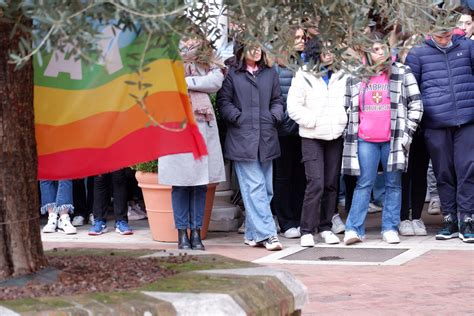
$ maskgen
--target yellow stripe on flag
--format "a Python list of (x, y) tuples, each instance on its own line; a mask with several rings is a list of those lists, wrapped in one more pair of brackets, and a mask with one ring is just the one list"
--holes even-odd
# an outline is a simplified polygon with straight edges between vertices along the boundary
[[(125, 81), (138, 81), (138, 77), (136, 73), (131, 73), (120, 77), (103, 86), (94, 89), (86, 90), (64, 90), (60, 89), (35, 86), (34, 90), (35, 100), (35, 120), (36, 124), (44, 124), (58, 126), (66, 124), (92, 116), (104, 112), (121, 112), (126, 111), (136, 104), (136, 100), (129, 96), (130, 92), (140, 97), (145, 91), (149, 91), (149, 96), (158, 92), (178, 92), (183, 94), (187, 94), (187, 87), (184, 78), (182, 62), (178, 61), (174, 62), (168, 59), (160, 59), (146, 66), (151, 69), (143, 74), (142, 82), (154, 84), (145, 90), (139, 91), (136, 85), (132, 86), (126, 84)], [(63, 100), (69, 100), (66, 105)]]

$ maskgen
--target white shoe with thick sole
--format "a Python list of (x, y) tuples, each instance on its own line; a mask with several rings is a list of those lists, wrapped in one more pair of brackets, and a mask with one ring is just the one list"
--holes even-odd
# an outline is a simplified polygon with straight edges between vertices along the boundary
[(415, 233), (412, 221), (408, 220), (403, 220), (405, 221), (401, 221), (399, 227), (399, 231), (400, 235), (405, 236), (414, 236), (415, 234)]
[(74, 227), (70, 221), (70, 219), (69, 214), (62, 214), (60, 217), (58, 224), (58, 231), (60, 231), (66, 234), (75, 234), (77, 233), (77, 229)]
[(300, 239), (300, 245), (303, 247), (314, 247), (315, 245), (315, 243), (314, 238), (312, 234), (303, 234)]
[(128, 220), (133, 221), (141, 220), (147, 218), (147, 216), (146, 212), (144, 212), (138, 204), (133, 205), (135, 206), (128, 206), (127, 216)]
[(85, 218), (83, 216), (77, 215), (79, 216), (74, 216), (74, 217), (71, 223), (72, 223), (72, 225), (76, 227), (83, 226), (85, 221)]
[(324, 231), (320, 233), (320, 236), (325, 240), (323, 241), (327, 244), (336, 244), (340, 243), (340, 239), (331, 231)]
[(45, 233), (55, 233), (58, 225), (58, 214), (56, 213), (49, 213), (48, 217), (48, 221), (47, 223), (43, 228), (42, 232)]
[(277, 235), (270, 237), (266, 240), (263, 243), (263, 244), (267, 250), (272, 251), (282, 250), (283, 248), (283, 247), (279, 240), (277, 236), (275, 236)]
[(346, 245), (350, 245), (358, 242), (362, 242), (364, 240), (354, 231), (346, 231), (344, 237), (344, 244)]
[(375, 213), (380, 212), (382, 211), (382, 207), (377, 205), (373, 203), (369, 203), (368, 213)]
[(283, 236), (288, 239), (292, 239), (301, 237), (301, 233), (300, 232), (296, 227), (293, 227), (287, 230), (283, 233)]
[(414, 220), (412, 221), (414, 232), (416, 236), (425, 236), (427, 235), (427, 231), (425, 226), (422, 220), (420, 219), (416, 220)]
[(245, 244), (251, 247), (262, 247), (263, 245), (263, 243), (261, 242), (257, 242), (253, 240), (244, 239), (244, 244)]
[(383, 241), (384, 241), (389, 244), (396, 244), (400, 243), (400, 240), (397, 232), (393, 230), (389, 230), (391, 231), (385, 231), (382, 235)]
[(335, 234), (343, 233), (345, 230), (345, 225), (342, 220), (339, 214), (335, 214), (332, 218), (331, 223), (332, 221), (332, 226), (331, 231)]
[(439, 197), (432, 197), (429, 204), (427, 212), (431, 215), (437, 215), (441, 214), (441, 207)]

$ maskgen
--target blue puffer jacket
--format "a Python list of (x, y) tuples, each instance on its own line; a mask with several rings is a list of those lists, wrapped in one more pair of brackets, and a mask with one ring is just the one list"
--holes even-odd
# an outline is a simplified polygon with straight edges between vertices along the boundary
[(278, 72), (281, 93), (283, 101), (284, 111), (284, 117), (283, 121), (278, 128), (278, 132), (279, 136), (287, 136), (291, 135), (298, 136), (298, 124), (291, 119), (288, 114), (286, 100), (287, 100), (288, 92), (290, 88), (294, 74), (292, 70), (281, 66), (275, 63), (275, 70)]
[(445, 50), (439, 49), (431, 39), (426, 40), (422, 45), (411, 49), (406, 59), (406, 63), (412, 70), (419, 85), (423, 103), (424, 111), (422, 122), (422, 126), (433, 129), (459, 126), (468, 123), (474, 122), (474, 46), (473, 41), (459, 36), (453, 36), (453, 45)]

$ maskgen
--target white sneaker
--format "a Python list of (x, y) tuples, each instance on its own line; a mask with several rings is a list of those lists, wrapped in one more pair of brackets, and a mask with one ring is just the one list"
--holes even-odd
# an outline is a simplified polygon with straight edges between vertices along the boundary
[(244, 239), (244, 244), (249, 245), (247, 246), (255, 247), (257, 246), (257, 242), (253, 240)]
[(344, 241), (345, 245), (350, 245), (358, 242), (362, 242), (363, 241), (361, 237), (354, 231), (346, 231), (344, 237)]
[(393, 230), (388, 230), (390, 231), (386, 231), (382, 234), (383, 240), (387, 243), (392, 244), (396, 244), (400, 243), (400, 240), (397, 232)]
[(297, 228), (293, 227), (284, 232), (283, 235), (285, 238), (292, 239), (301, 237), (301, 233), (300, 232)]
[(81, 226), (85, 225), (84, 224), (85, 218), (83, 216), (77, 215), (79, 216), (74, 216), (73, 220), (72, 221), (72, 225), (76, 227)]
[(77, 229), (71, 224), (69, 214), (63, 214), (62, 216), (61, 214), (58, 224), (58, 230), (66, 234), (75, 234), (77, 233)]
[(312, 234), (305, 234), (301, 236), (300, 241), (300, 245), (303, 247), (314, 247), (315, 245), (315, 243), (314, 238)]
[(240, 234), (244, 234), (245, 232), (245, 218), (242, 224), (238, 229), (238, 233)]
[(425, 236), (427, 235), (427, 231), (425, 226), (422, 220), (420, 219), (418, 220), (413, 220), (412, 222), (415, 236)]
[(133, 206), (128, 206), (128, 210), (127, 214), (128, 220), (133, 221), (141, 220), (147, 218), (147, 216), (146, 214), (137, 203)]
[(412, 221), (408, 220), (405, 220), (401, 222), (399, 226), (399, 231), (400, 235), (405, 236), (414, 236), (415, 234), (415, 233)]
[(55, 233), (58, 225), (58, 214), (56, 213), (49, 213), (48, 217), (48, 221), (47, 223), (43, 228), (42, 232), (45, 233)]
[(320, 233), (320, 235), (324, 240), (326, 244), (336, 244), (340, 243), (340, 239), (331, 231), (324, 231)]
[(369, 203), (368, 213), (375, 213), (380, 212), (382, 211), (382, 207), (379, 206), (373, 203)]
[(441, 209), (439, 197), (435, 197), (431, 198), (427, 212), (431, 215), (437, 215), (441, 214)]
[(257, 242), (253, 240), (244, 239), (244, 244), (245, 244), (251, 247), (262, 247), (263, 245), (263, 243), (261, 242)]
[(339, 214), (335, 214), (332, 218), (331, 223), (332, 221), (332, 226), (331, 230), (334, 234), (338, 234), (344, 232), (345, 230), (345, 226)]
[(89, 216), (89, 224), (92, 226), (96, 225), (95, 224), (94, 216), (93, 213), (90, 213)]
[(283, 247), (279, 240), (277, 236), (273, 236), (264, 241), (263, 243), (266, 249), (272, 251), (278, 250), (282, 250), (283, 248)]

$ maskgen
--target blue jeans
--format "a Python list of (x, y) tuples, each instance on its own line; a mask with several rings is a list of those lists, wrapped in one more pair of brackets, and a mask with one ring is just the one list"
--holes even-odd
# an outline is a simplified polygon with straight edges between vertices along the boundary
[(172, 203), (175, 225), (177, 229), (185, 229), (189, 228), (193, 230), (202, 228), (202, 221), (204, 214), (206, 201), (207, 185), (201, 185), (197, 186), (172, 186)]
[(365, 230), (364, 223), (366, 218), (372, 190), (377, 174), (377, 168), (380, 160), (384, 169), (385, 187), (385, 193), (382, 216), (382, 232), (389, 231), (397, 231), (400, 221), (401, 197), (401, 171), (387, 172), (387, 163), (390, 150), (390, 142), (378, 143), (370, 143), (359, 139), (358, 146), (358, 157), (361, 173), (357, 181), (357, 185), (355, 190), (351, 208), (346, 223), (346, 231), (354, 231), (361, 236), (365, 236)]
[(41, 204), (41, 214), (45, 214), (48, 213), (48, 209), (53, 208), (55, 213), (59, 213), (65, 210), (72, 214), (74, 209), (73, 205), (72, 182), (71, 180), (52, 181), (48, 180), (40, 180)]
[(245, 225), (245, 239), (259, 242), (268, 239), (269, 237), (277, 235), (276, 227), (274, 222), (270, 205), (273, 196), (272, 175), (272, 161), (266, 162), (253, 161), (247, 162), (234, 161), (235, 172), (238, 178), (240, 188), (246, 212)]
[(379, 206), (382, 206), (383, 204), (385, 193), (385, 178), (383, 174), (377, 174), (374, 184), (373, 190), (372, 195), (373, 193), (373, 203)]

